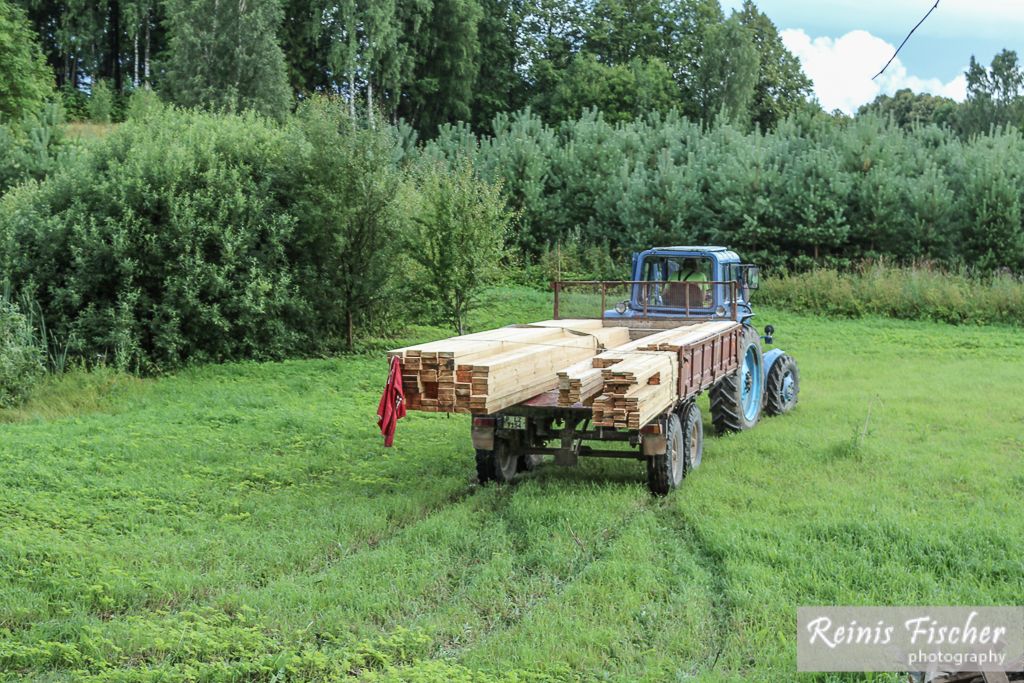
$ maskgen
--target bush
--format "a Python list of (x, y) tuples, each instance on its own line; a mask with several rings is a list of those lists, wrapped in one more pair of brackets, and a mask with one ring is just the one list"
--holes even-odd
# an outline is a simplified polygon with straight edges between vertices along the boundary
[(464, 161), (449, 171), (437, 164), (425, 164), (415, 176), (414, 212), (409, 233), (408, 251), (410, 258), (420, 266), (418, 282), (429, 303), (436, 306), (438, 317), (458, 334), (464, 334), (466, 315), (476, 308), (484, 287), (499, 280), (505, 248), (505, 239), (514, 218), (507, 208), (499, 186), (480, 181), (470, 163)]
[(44, 373), (43, 353), (37, 342), (34, 329), (15, 304), (0, 299), (0, 407), (7, 408), (19, 405)]
[(764, 279), (755, 301), (797, 312), (846, 317), (877, 315), (904, 319), (925, 320), (952, 323), (999, 323), (1017, 325), (1024, 324), (1024, 281), (1005, 273), (971, 277), (967, 272), (945, 271), (925, 266), (903, 268), (874, 263), (846, 273), (825, 269), (818, 269), (799, 274), (789, 274)]
[(272, 359), (324, 349), (325, 341), (344, 333), (344, 321), (370, 326), (387, 292), (387, 256), (398, 239), (393, 137), (386, 126), (363, 130), (346, 121), (338, 103), (314, 104), (291, 125), (282, 127), (257, 115), (218, 115), (159, 108), (141, 114), (92, 144), (41, 183), (18, 186), (0, 200), (0, 266), (21, 294), (37, 302), (55, 338), (71, 341), (73, 354), (91, 359), (101, 355), (117, 367), (159, 372), (189, 363), (247, 358)]

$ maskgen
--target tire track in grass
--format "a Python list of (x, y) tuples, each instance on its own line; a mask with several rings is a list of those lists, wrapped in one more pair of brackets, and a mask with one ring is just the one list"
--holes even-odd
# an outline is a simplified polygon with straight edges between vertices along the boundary
[(709, 643), (710, 651), (707, 656), (706, 667), (708, 672), (715, 670), (726, 649), (732, 633), (732, 623), (736, 608), (734, 601), (730, 595), (730, 582), (727, 577), (724, 557), (701, 533), (699, 524), (679, 509), (672, 499), (668, 499), (660, 506), (658, 520), (682, 544), (696, 552), (691, 555), (709, 579), (709, 603), (715, 643)]
[[(550, 591), (529, 602), (526, 608), (511, 618), (480, 632), (472, 641), (440, 654), (456, 658), (465, 665), (497, 670), (496, 666), (542, 670), (550, 670), (553, 662), (556, 670), (570, 671), (586, 664), (587, 658), (603, 657), (593, 652), (593, 641), (604, 638), (613, 650), (622, 650), (611, 658), (630, 658), (632, 650), (644, 646), (624, 643), (617, 633), (623, 626), (621, 613), (605, 621), (599, 617), (606, 611), (616, 612), (615, 595), (632, 592), (629, 581), (634, 577), (651, 588), (656, 584), (651, 575), (659, 570), (647, 567), (644, 552), (637, 552), (636, 545), (642, 546), (653, 521), (653, 500), (643, 487), (616, 487), (629, 494), (627, 505), (619, 508), (603, 537), (583, 536), (579, 540), (587, 549), (585, 561), (575, 565), (570, 573)], [(635, 631), (640, 629), (635, 622), (651, 618), (642, 607), (625, 617)], [(582, 654), (562, 651), (557, 643), (577, 638)], [(553, 641), (556, 652), (534, 657), (535, 649), (548, 647)], [(602, 498), (593, 498), (593, 507), (600, 510), (608, 506)], [(597, 617), (592, 621), (579, 624), (577, 614)], [(594, 497), (594, 491), (588, 487), (582, 493)], [(567, 533), (566, 543), (572, 544), (577, 542)], [(611, 582), (612, 586), (600, 586), (605, 581)], [(578, 603), (578, 610), (573, 610), (570, 606)], [(639, 590), (633, 597), (645, 593)]]
[(459, 664), (487, 669), (497, 666), (541, 670), (553, 661), (572, 670), (633, 680), (664, 680), (674, 677), (688, 678), (713, 669), (715, 657), (725, 645), (732, 608), (726, 593), (728, 582), (720, 569), (720, 560), (703, 539), (698, 539), (683, 517), (663, 514), (669, 507), (664, 500), (651, 498), (645, 489), (616, 524), (616, 533), (556, 590), (531, 604), (530, 609), (480, 635), (476, 640), (445, 654), (458, 658)]
[[(573, 554), (555, 568), (545, 567), (536, 572), (536, 562), (528, 556), (537, 554), (528, 527), (531, 520), (523, 517), (524, 511), (510, 511), (515, 493), (495, 499), (499, 504), (494, 506), (495, 518), (509, 536), (514, 555), (509, 560), (511, 574), (505, 576), (505, 588), (493, 592), (495, 597), (513, 606), (511, 610), (498, 610), (500, 619), (485, 618), (491, 610), (470, 598), (469, 594), (482, 587), (475, 584), (465, 587), (463, 601), (469, 603), (480, 619), (481, 626), (474, 631), (470, 639), (455, 642), (450, 639), (437, 643), (434, 655), (445, 658), (457, 658), (483, 641), (514, 629), (538, 607), (554, 601), (595, 563), (603, 559), (632, 522), (646, 507), (645, 499), (633, 497), (633, 487), (620, 491), (628, 494), (623, 506), (601, 509), (608, 515), (585, 527), (564, 518), (565, 525), (542, 527), (543, 532), (560, 539), (558, 543), (573, 550)], [(450, 621), (462, 605), (454, 605), (431, 618), (430, 622), (439, 628)], [(566, 489), (562, 492), (571, 499), (595, 494), (590, 486), (578, 491)], [(550, 493), (549, 486), (542, 482), (524, 482), (526, 488), (532, 483), (541, 485), (532, 492)], [(560, 512), (563, 500), (561, 496), (553, 503)], [(489, 577), (485, 575), (478, 579), (485, 582)]]

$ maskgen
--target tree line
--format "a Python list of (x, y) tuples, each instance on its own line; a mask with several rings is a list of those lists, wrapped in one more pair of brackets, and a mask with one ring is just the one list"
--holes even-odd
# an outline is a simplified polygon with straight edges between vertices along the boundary
[(920, 261), (992, 271), (1002, 269), (1024, 273), (1024, 136), (1012, 125), (964, 140), (950, 129), (930, 124), (904, 129), (890, 119), (872, 114), (840, 122), (821, 112), (791, 115), (769, 131), (751, 130), (724, 117), (707, 126), (676, 114), (652, 114), (640, 120), (612, 123), (595, 111), (553, 126), (529, 111), (496, 117), (493, 134), (477, 134), (465, 125), (445, 126), (421, 153), (444, 161), (469, 157), (484, 178), (500, 182), (521, 219), (513, 238), (516, 249), (535, 259), (565, 240), (602, 245), (620, 263), (633, 250), (665, 244), (725, 244), (736, 248), (746, 257), (769, 266), (801, 270), (821, 264), (843, 268), (862, 260), (881, 258), (903, 263)]
[(13, 0), (24, 10), (69, 109), (84, 112), (87, 96), (98, 84), (119, 98), (136, 88), (153, 87), (174, 104), (236, 110), (251, 109), (280, 118), (298, 99), (322, 92), (344, 97), (351, 110), (377, 111), (388, 121), (402, 120), (429, 137), (444, 123), (463, 121), (484, 130), (498, 113), (529, 107), (549, 122), (577, 116), (586, 108), (600, 108), (610, 120), (624, 120), (653, 111), (676, 109), (693, 118), (710, 120), (725, 110), (739, 120), (766, 127), (806, 104), (812, 86), (795, 57), (784, 48), (774, 24), (749, 1), (727, 18), (716, 0), (347, 0), (339, 3), (322, 0), (103, 0)]
[(995, 127), (1011, 125), (1024, 130), (1024, 70), (1015, 51), (1005, 49), (996, 54), (987, 68), (972, 55), (965, 75), (967, 88), (966, 101), (959, 103), (950, 98), (923, 93), (915, 93), (908, 89), (902, 89), (891, 95), (881, 95), (858, 110), (857, 115), (879, 115), (890, 118), (903, 128), (931, 124), (949, 128), (964, 137), (987, 133)]

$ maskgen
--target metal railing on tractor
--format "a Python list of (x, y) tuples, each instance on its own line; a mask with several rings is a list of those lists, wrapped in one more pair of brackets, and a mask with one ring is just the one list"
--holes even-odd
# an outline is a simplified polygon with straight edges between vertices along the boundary
[[(724, 291), (728, 291), (728, 296), (716, 299), (731, 304), (728, 319), (737, 320), (737, 306), (738, 284), (735, 280), (725, 281), (636, 281), (614, 280), (608, 281), (588, 280), (584, 281), (552, 281), (554, 300), (553, 319), (560, 319), (563, 312), (563, 295), (570, 289), (580, 287), (591, 287), (594, 294), (600, 287), (600, 316), (571, 314), (569, 318), (595, 318), (606, 319), (609, 288), (627, 288), (628, 294), (624, 300), (626, 306), (643, 314), (632, 318), (638, 320), (661, 319), (678, 319), (707, 318), (709, 313), (713, 313), (716, 298), (711, 294), (711, 305), (692, 305), (690, 294), (692, 285), (702, 289), (704, 299), (714, 291), (713, 287), (722, 287)], [(651, 295), (658, 296), (663, 294), (667, 286), (679, 284), (687, 285), (684, 289), (683, 306), (668, 306), (663, 303), (651, 304)], [(636, 286), (640, 286), (639, 301), (634, 302), (634, 290)], [(635, 305), (643, 306), (639, 310)]]

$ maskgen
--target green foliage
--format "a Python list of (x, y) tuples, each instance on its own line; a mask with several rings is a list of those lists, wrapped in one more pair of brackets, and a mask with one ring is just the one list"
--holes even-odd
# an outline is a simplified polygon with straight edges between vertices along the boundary
[(941, 126), (955, 126), (958, 121), (958, 104), (950, 98), (923, 93), (913, 93), (908, 87), (897, 91), (892, 96), (883, 94), (878, 96), (871, 102), (860, 107), (857, 112), (857, 116), (875, 114), (883, 118), (891, 117), (894, 123), (903, 128), (910, 128), (916, 125), (935, 124)]
[(7, 121), (17, 121), (25, 115), (37, 112), (53, 95), (53, 75), (42, 56), (36, 37), (22, 10), (7, 0), (0, 0), (0, 123)]
[(628, 121), (650, 112), (667, 112), (679, 105), (679, 92), (669, 66), (657, 59), (634, 59), (625, 64), (611, 66), (603, 64), (590, 54), (582, 54), (574, 58), (553, 89), (548, 114), (554, 120), (578, 118), (584, 110), (598, 110), (609, 122)]
[(462, 161), (450, 171), (435, 164), (428, 164), (416, 174), (413, 220), (409, 235), (408, 254), (423, 270), (418, 283), (430, 302), (437, 307), (441, 319), (460, 334), (464, 333), (466, 317), (479, 303), (479, 297), (484, 287), (498, 279), (504, 255), (505, 239), (512, 221), (499, 187), (478, 180), (470, 163)]
[(94, 123), (109, 124), (112, 120), (112, 116), (114, 107), (113, 94), (109, 86), (106, 81), (100, 80), (94, 84), (88, 101), (87, 108), (89, 120)]
[(528, 111), (496, 119), (493, 135), (477, 136), (465, 127), (446, 127), (422, 152), (431, 159), (473, 157), (474, 167), (487, 179), (501, 182), (510, 204), (522, 217), (509, 241), (533, 259), (577, 230), (586, 244), (606, 244), (619, 261), (635, 250), (661, 244), (724, 244), (765, 265), (804, 269), (816, 264), (844, 267), (861, 259), (881, 256), (905, 263), (928, 258), (946, 265), (1024, 271), (1021, 179), (1024, 175), (1024, 137), (1013, 128), (962, 141), (953, 131), (935, 126), (901, 127), (891, 120), (865, 115), (839, 126), (826, 116), (800, 111), (765, 132), (722, 118), (707, 128), (674, 113), (615, 123), (591, 111), (555, 127), (543, 123), (539, 116)]
[(305, 304), (311, 307), (308, 333), (325, 340), (345, 337), (350, 350), (355, 343), (355, 327), (386, 322), (386, 316), (397, 316), (402, 309), (395, 291), (402, 284), (397, 272), (403, 236), (403, 221), (397, 196), (401, 177), (395, 164), (400, 152), (397, 131), (378, 122), (375, 127), (362, 127), (346, 116), (339, 100), (316, 99), (302, 104), (289, 126), (304, 142), (300, 153), (294, 156), (295, 185), (277, 188), (293, 203), (297, 224), (287, 254), (297, 270), (297, 282)]
[(1006, 274), (979, 277), (960, 272), (949, 272), (923, 266), (903, 268), (888, 266), (883, 263), (869, 265), (851, 272), (820, 269), (798, 274), (788, 274), (764, 279), (754, 301), (800, 313), (811, 313), (827, 316), (857, 317), (874, 315), (913, 320), (928, 320), (948, 323), (1024, 325), (1024, 281)]
[[(399, 423), (395, 448), (385, 449), (371, 419), (388, 369), (381, 356), (203, 367), (148, 381), (117, 380), (106, 370), (93, 384), (72, 373), (50, 387), (48, 395), (82, 411), (0, 426), (0, 624), (0, 676), (10, 680), (141, 681), (424, 681), (669, 680), (818, 681), (816, 674), (797, 674), (793, 607), (804, 604), (1016, 604), (1024, 588), (1018, 541), (1024, 534), (1020, 505), (1021, 405), (1008, 400), (1024, 380), (1020, 329), (959, 327), (882, 319), (838, 320), (759, 309), (758, 321), (774, 323), (778, 344), (799, 360), (803, 381), (797, 411), (730, 438), (706, 438), (703, 463), (674, 495), (657, 501), (646, 492), (642, 464), (586, 457), (576, 469), (544, 464), (514, 487), (475, 486), (469, 416), (412, 414)], [(472, 329), (547, 318), (551, 293), (504, 287), (487, 294), (490, 304), (469, 318)], [(422, 327), (408, 343), (444, 337), (448, 330)], [(941, 516), (933, 514), (935, 490), (948, 491)]]
[(125, 115), (127, 119), (142, 119), (159, 111), (162, 107), (160, 99), (156, 92), (148, 88), (141, 88), (134, 91), (130, 94), (126, 108)]
[(17, 405), (24, 401), (44, 372), (43, 354), (32, 326), (16, 305), (5, 298), (0, 298), (0, 408), (9, 408)]
[(706, 31), (705, 50), (698, 65), (694, 79), (696, 95), (694, 104), (701, 119), (710, 121), (721, 115), (738, 122), (745, 123), (749, 121), (758, 81), (761, 57), (757, 50), (752, 33), (743, 24), (739, 16), (735, 15), (724, 22), (709, 26)]
[(169, 39), (165, 59), (167, 72), (162, 86), (173, 102), (187, 107), (200, 106), (215, 110), (241, 111), (254, 110), (268, 116), (282, 118), (289, 111), (292, 97), (288, 86), (284, 56), (275, 37), (282, 18), (280, 0), (249, 0), (245, 2), (219, 2), (215, 0), (170, 0), (166, 5)]
[(159, 110), (125, 123), (38, 184), (20, 186), (0, 200), (0, 263), (18, 291), (38, 302), (54, 336), (71, 341), (73, 354), (91, 359), (100, 356), (116, 366), (157, 372), (187, 363), (242, 358), (275, 358), (321, 349), (346, 331), (343, 322), (369, 326), (382, 322), (378, 303), (388, 294), (386, 266), (390, 245), (400, 242), (393, 212), (397, 183), (393, 166), (396, 144), (389, 128), (359, 129), (346, 122), (336, 103), (309, 105), (291, 125), (282, 128), (255, 115), (227, 116)]
[(0, 194), (9, 187), (29, 178), (40, 179), (56, 169), (68, 158), (69, 150), (66, 139), (62, 110), (58, 104), (52, 102), (36, 112), (8, 125), (0, 125)]
[(972, 56), (966, 75), (968, 96), (959, 113), (959, 127), (966, 135), (989, 132), (993, 127), (1009, 125), (1024, 126), (1024, 98), (1021, 93), (1024, 88), (1024, 76), (1016, 52), (1005, 49), (993, 57), (990, 68), (986, 68)]
[(803, 73), (799, 60), (786, 49), (775, 25), (766, 15), (759, 11), (751, 0), (746, 0), (738, 13), (738, 20), (750, 33), (758, 58), (758, 72), (750, 107), (750, 120), (764, 130), (769, 130), (786, 117), (808, 106), (806, 100), (812, 93), (812, 81)]

